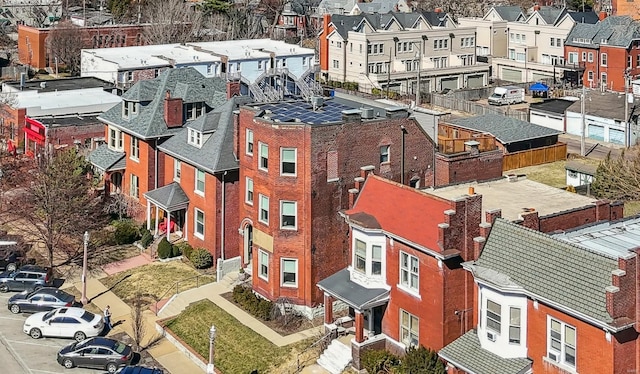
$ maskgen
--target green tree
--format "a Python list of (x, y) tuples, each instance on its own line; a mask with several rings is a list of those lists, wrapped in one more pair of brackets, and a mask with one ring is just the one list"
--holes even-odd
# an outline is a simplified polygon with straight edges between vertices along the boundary
[(446, 374), (446, 369), (442, 360), (439, 359), (437, 352), (424, 347), (423, 345), (418, 348), (412, 347), (408, 349), (405, 356), (401, 359), (400, 372), (412, 374)]
[(591, 188), (592, 193), (597, 197), (612, 200), (640, 200), (640, 152), (636, 150), (629, 156), (623, 151), (619, 157), (613, 158), (610, 153), (600, 164), (597, 169)]
[(204, 0), (201, 5), (201, 10), (203, 11), (204, 15), (208, 15), (218, 13), (226, 13), (230, 8), (230, 3), (225, 0)]

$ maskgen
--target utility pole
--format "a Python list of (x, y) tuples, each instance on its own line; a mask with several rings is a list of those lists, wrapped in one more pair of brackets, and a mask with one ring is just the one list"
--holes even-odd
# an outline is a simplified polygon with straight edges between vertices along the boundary
[(583, 82), (581, 98), (581, 137), (580, 150), (581, 150), (580, 154), (584, 157), (586, 152), (585, 148), (585, 105), (586, 93), (586, 89)]
[(415, 100), (416, 106), (417, 107), (419, 107), (421, 103), (420, 85), (421, 81), (421, 75), (422, 53), (422, 43), (420, 42), (417, 43), (413, 42), (411, 42), (418, 45), (418, 54), (419, 52), (418, 58), (419, 56), (418, 63), (417, 81), (416, 96)]
[(625, 135), (625, 145), (628, 149), (631, 145), (631, 131), (629, 118), (629, 99), (628, 95), (629, 77), (628, 68), (624, 75), (625, 82), (624, 83), (624, 98), (625, 102), (624, 111)]
[(389, 49), (389, 63), (387, 67), (387, 78), (386, 95), (386, 99), (389, 99), (389, 95), (390, 79), (391, 68), (392, 62), (391, 57), (392, 49), (396, 47), (394, 46)]

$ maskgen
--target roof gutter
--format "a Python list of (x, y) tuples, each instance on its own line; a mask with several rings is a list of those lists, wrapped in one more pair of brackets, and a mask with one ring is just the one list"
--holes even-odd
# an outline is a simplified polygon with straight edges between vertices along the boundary
[(446, 357), (446, 355), (442, 355), (442, 354), (438, 352), (438, 356), (439, 356), (444, 360), (456, 367), (464, 371), (465, 373), (470, 374), (476, 374), (478, 373), (474, 371), (463, 365), (462, 365), (451, 359)]

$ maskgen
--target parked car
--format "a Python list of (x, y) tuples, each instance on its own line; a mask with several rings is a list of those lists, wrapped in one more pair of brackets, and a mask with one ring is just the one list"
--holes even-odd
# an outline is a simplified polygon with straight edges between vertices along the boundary
[(15, 314), (22, 312), (41, 312), (63, 307), (72, 307), (75, 301), (75, 297), (72, 295), (56, 288), (50, 287), (45, 287), (31, 292), (26, 291), (13, 295), (8, 302), (8, 309)]
[(133, 352), (131, 347), (119, 341), (110, 338), (100, 337), (96, 337), (77, 342), (72, 343), (64, 347), (57, 353), (57, 362), (66, 368), (81, 367), (101, 369), (105, 369), (110, 373), (115, 373), (119, 367), (124, 366), (130, 363), (133, 357)]
[(34, 290), (44, 287), (53, 285), (52, 269), (34, 265), (26, 265), (13, 272), (7, 271), (0, 273), (0, 292)]
[(13, 240), (0, 240), (0, 270), (5, 270), (10, 272), (14, 271), (23, 263), (25, 259), (24, 252), (22, 248), (17, 241)]
[(81, 341), (89, 337), (93, 337), (97, 336), (103, 331), (104, 325), (102, 316), (94, 314), (81, 308), (75, 307), (64, 307), (45, 312), (39, 312), (28, 317), (24, 323), (23, 331), (34, 339), (38, 339), (45, 336), (50, 337), (54, 337), (73, 338), (77, 341)]
[(164, 371), (162, 369), (154, 368), (150, 368), (142, 366), (127, 366), (120, 369), (115, 373), (120, 374), (164, 374)]

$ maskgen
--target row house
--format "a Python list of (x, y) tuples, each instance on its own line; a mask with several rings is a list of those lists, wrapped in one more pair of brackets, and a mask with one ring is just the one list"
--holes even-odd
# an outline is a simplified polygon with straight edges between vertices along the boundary
[[(349, 265), (317, 283), (324, 296), (325, 329), (337, 335), (347, 335), (346, 343), (342, 337), (331, 342), (351, 358), (355, 369), (362, 369), (361, 352), (370, 349), (385, 349), (402, 355), (409, 347), (424, 346), (434, 350), (440, 350), (474, 327), (473, 310), (477, 303), (472, 276), (462, 268), (462, 264), (477, 259), (495, 220), (499, 217), (536, 231), (552, 232), (599, 221), (616, 219), (622, 215), (622, 205), (603, 202), (594, 203), (591, 199), (526, 180), (502, 180), (423, 190), (413, 189), (374, 175), (368, 175), (361, 189), (352, 191), (357, 197), (353, 206), (340, 213), (349, 226)], [(531, 204), (530, 195), (535, 193), (540, 200), (553, 204)], [(348, 308), (346, 317), (334, 318), (338, 311)], [(319, 362), (325, 366), (326, 361), (321, 357)], [(523, 211), (522, 206), (532, 207)]]
[(567, 37), (565, 51), (565, 60), (571, 64), (579, 64), (584, 67), (580, 78), (586, 87), (623, 92), (629, 87), (629, 79), (640, 76), (640, 23), (627, 16), (612, 16), (604, 19), (595, 25), (581, 24), (576, 24)]
[[(142, 45), (146, 43), (143, 37), (146, 26), (145, 24), (130, 25), (126, 24), (119, 24), (115, 25), (73, 26), (69, 27), (75, 27), (82, 48), (104, 48), (138, 46)], [(55, 71), (57, 62), (55, 57), (47, 40), (53, 28), (49, 27), (35, 27), (24, 24), (17, 24), (18, 42), (18, 58), (20, 63), (37, 70), (44, 69)]]
[(126, 90), (138, 81), (155, 77), (168, 68), (181, 68), (190, 67), (198, 71), (205, 77), (219, 77), (241, 80), (241, 93), (252, 97), (257, 101), (274, 101), (286, 96), (295, 95), (310, 97), (318, 91), (319, 87), (315, 81), (315, 50), (282, 41), (267, 39), (250, 39), (244, 40), (186, 43), (100, 49), (84, 49), (81, 53), (81, 76), (95, 76), (113, 83), (122, 89)]
[(243, 238), (240, 247), (243, 265), (252, 276), (253, 291), (271, 300), (287, 300), (302, 313), (310, 317), (322, 311), (323, 294), (315, 286), (317, 282), (347, 265), (348, 259), (348, 243), (345, 224), (337, 219), (337, 211), (349, 207), (350, 189), (361, 186), (361, 167), (393, 180), (416, 186), (431, 185), (435, 145), (416, 120), (410, 117), (405, 107), (382, 108), (335, 97), (327, 100), (315, 99), (310, 103), (299, 101), (252, 105), (241, 107), (237, 142), (240, 171), (239, 231)]
[(321, 0), (315, 8), (312, 8), (312, 14), (309, 21), (318, 29), (322, 28), (325, 15), (357, 15), (363, 13), (376, 13), (383, 14), (391, 11), (409, 13), (413, 11), (412, 7), (408, 4), (406, 0), (372, 0), (368, 2), (364, 2), (357, 0)]
[(570, 12), (566, 8), (542, 7), (535, 5), (531, 14), (525, 15), (519, 7), (507, 6), (496, 6), (491, 8), (483, 18), (467, 18), (461, 17), (458, 21), (461, 26), (477, 28), (477, 41), (478, 56), (491, 56), (492, 75), (499, 79), (515, 82), (527, 82), (545, 80), (551, 80), (565, 76), (569, 77), (578, 66), (566, 66), (564, 44), (567, 35), (575, 24), (592, 25), (599, 21), (595, 12)]
[(154, 79), (139, 82), (122, 96), (122, 104), (114, 106), (99, 116), (104, 125), (106, 143), (95, 150), (88, 157), (94, 168), (103, 177), (105, 194), (121, 193), (140, 204), (138, 218), (146, 218), (147, 227), (158, 235), (168, 230), (171, 239), (184, 238), (196, 247), (207, 248), (216, 258), (225, 257), (222, 243), (229, 243), (231, 254), (236, 250), (235, 238), (225, 238), (224, 222), (235, 223), (237, 208), (233, 202), (237, 193), (238, 167), (231, 147), (233, 136), (233, 112), (239, 104), (229, 98), (238, 93), (238, 82), (227, 82), (220, 78), (205, 78), (193, 68), (167, 70)]
[(384, 90), (414, 95), (417, 91), (428, 92), (471, 87), (480, 87), (488, 84), (489, 72), (489, 64), (477, 62), (476, 55), (476, 27), (460, 27), (444, 12), (415, 12), (410, 13), (364, 14), (351, 16), (327, 15), (320, 36), (320, 66), (322, 79), (326, 81), (355, 82), (361, 91)]
[(3, 99), (0, 105), (0, 134), (8, 150), (32, 155), (50, 151), (55, 148), (72, 147), (90, 150), (104, 142), (104, 127), (97, 117), (102, 112), (121, 102), (121, 98), (112, 91), (112, 87), (109, 83), (93, 77), (83, 78), (68, 78), (48, 80), (27, 80), (24, 73), (19, 81), (7, 81), (2, 83), (2, 93)]
[(640, 355), (638, 324), (640, 320), (640, 303), (638, 253), (638, 218), (626, 222), (603, 223), (552, 236), (524, 228), (501, 219), (495, 221), (480, 255), (476, 260), (463, 262), (462, 266), (474, 279), (475, 302), (473, 306), (474, 328), (440, 350), (439, 356), (447, 362), (452, 373), (486, 373), (498, 371), (505, 374), (536, 373), (631, 373), (639, 371)]

